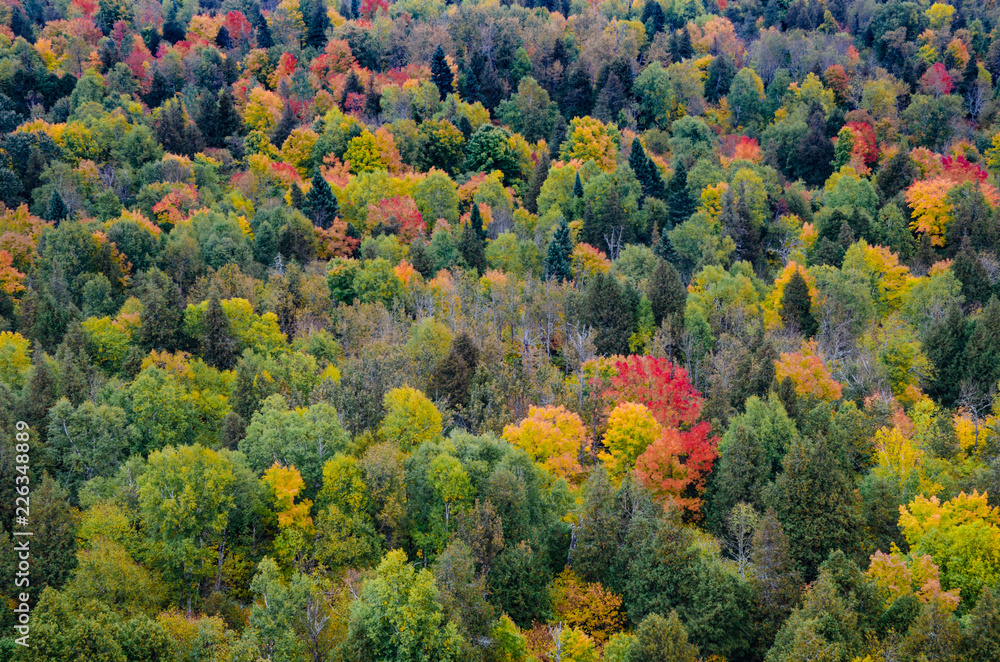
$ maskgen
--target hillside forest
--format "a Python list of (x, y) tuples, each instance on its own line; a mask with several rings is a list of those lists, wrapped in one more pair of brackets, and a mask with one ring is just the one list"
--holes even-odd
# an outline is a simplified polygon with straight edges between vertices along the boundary
[[(89, 0), (0, 0), (0, 661), (69, 662), (994, 662), (1000, 659), (1000, 13), (995, 2), (836, 0)], [(30, 603), (30, 639), (17, 643), (22, 601)], [(30, 586), (16, 550), (30, 530)], [(27, 494), (31, 514), (22, 522), (14, 506)]]

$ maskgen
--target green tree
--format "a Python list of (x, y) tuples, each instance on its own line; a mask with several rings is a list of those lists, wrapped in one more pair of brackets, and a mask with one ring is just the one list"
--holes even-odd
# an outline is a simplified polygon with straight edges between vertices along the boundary
[(212, 295), (202, 321), (204, 331), (201, 341), (201, 354), (206, 363), (220, 370), (230, 370), (235, 366), (237, 359), (237, 341), (232, 331), (231, 324), (223, 309), (218, 296)]
[(676, 611), (671, 611), (667, 619), (657, 614), (653, 613), (646, 616), (635, 631), (635, 639), (630, 649), (629, 660), (653, 662), (694, 662), (699, 659), (697, 646), (689, 643), (687, 632), (677, 615)]
[(46, 219), (57, 223), (67, 218), (71, 214), (58, 190), (53, 190), (46, 207), (45, 214)]
[(327, 13), (327, 9), (325, 0), (310, 0), (311, 11), (309, 12), (306, 36), (305, 41), (307, 45), (317, 49), (323, 49), (327, 42), (326, 31), (329, 26), (329, 19)]
[(463, 407), (468, 403), (469, 393), (474, 375), (479, 362), (479, 351), (471, 337), (464, 331), (454, 339), (448, 355), (438, 366), (431, 378), (428, 390), (436, 398), (445, 398), (450, 407)]
[(76, 536), (79, 525), (79, 512), (70, 505), (68, 492), (46, 472), (32, 492), (30, 500), (30, 529), (33, 534), (30, 542), (31, 554), (31, 585), (36, 592), (45, 587), (61, 588), (77, 565), (76, 550)]
[(234, 469), (231, 461), (218, 453), (198, 445), (177, 447), (169, 446), (150, 454), (146, 470), (138, 479), (138, 503), (149, 538), (152, 554), (170, 574), (179, 593), (186, 598), (189, 612), (203, 581), (213, 574), (213, 562), (217, 556), (216, 546), (222, 543), (221, 537), (227, 526), (229, 512), (234, 506)]
[(328, 229), (336, 218), (340, 216), (339, 204), (331, 188), (322, 175), (318, 168), (312, 179), (311, 187), (305, 197), (304, 212), (315, 225), (323, 229)]
[(440, 98), (443, 102), (449, 93), (453, 92), (454, 75), (448, 62), (442, 45), (439, 44), (432, 57), (431, 66), (431, 80), (438, 89)]
[(780, 315), (783, 323), (788, 328), (801, 333), (808, 338), (813, 336), (817, 330), (817, 322), (811, 311), (812, 303), (808, 285), (802, 275), (797, 270), (786, 285), (782, 295)]
[(68, 488), (69, 493), (74, 500), (79, 489), (85, 482), (99, 476), (110, 476), (128, 456), (129, 444), (125, 413), (121, 408), (102, 404), (98, 406), (88, 400), (75, 408), (67, 399), (62, 398), (49, 410), (49, 429), (47, 440), (48, 463), (60, 483)]
[(677, 161), (674, 173), (666, 187), (665, 201), (668, 207), (668, 216), (670, 220), (671, 228), (664, 227), (659, 230), (664, 233), (670, 229), (687, 221), (694, 212), (695, 207), (688, 191), (687, 182), (687, 168), (682, 161)]
[(564, 218), (556, 229), (548, 246), (544, 263), (544, 273), (546, 278), (554, 279), (559, 282), (571, 279), (572, 274), (570, 260), (572, 244), (568, 225)]
[(187, 338), (183, 331), (183, 323), (186, 306), (179, 287), (168, 275), (158, 269), (153, 269), (145, 275), (139, 290), (139, 299), (142, 304), (141, 323), (135, 338), (143, 349), (171, 352), (186, 348)]
[(677, 270), (668, 262), (662, 258), (657, 261), (657, 265), (648, 286), (647, 295), (650, 301), (654, 318), (654, 323), (659, 326), (665, 321), (675, 330), (682, 329), (687, 295), (687, 290), (683, 283)]
[(516, 152), (512, 139), (512, 135), (508, 130), (488, 124), (481, 125), (470, 138), (466, 146), (466, 157), (464, 169), (470, 172), (483, 172), (488, 173), (499, 169), (503, 174), (505, 184), (510, 185), (522, 179), (524, 166), (521, 155)]
[[(480, 217), (479, 224), (480, 231), (476, 232), (475, 219), (463, 228), (458, 245), (459, 252), (467, 267), (481, 274), (486, 272), (486, 262), (484, 242), (480, 234), (482, 226), (482, 222)], [(473, 204), (473, 209), (478, 211), (478, 205)], [(473, 216), (480, 216), (474, 211)]]
[(635, 330), (635, 305), (630, 287), (621, 285), (613, 274), (598, 273), (592, 279), (587, 289), (585, 320), (595, 331), (594, 345), (599, 353), (607, 356), (615, 354), (625, 355), (629, 354), (628, 339)]
[(964, 351), (964, 361), (967, 378), (980, 392), (987, 393), (996, 388), (1000, 377), (1000, 301), (994, 294), (976, 319)]
[(376, 570), (374, 577), (364, 584), (359, 597), (351, 606), (346, 646), (349, 659), (367, 662), (388, 662), (407, 661), (446, 662), (456, 659), (463, 644), (455, 622), (446, 621), (432, 573), (423, 569), (418, 570), (409, 564), (402, 549), (387, 554)]

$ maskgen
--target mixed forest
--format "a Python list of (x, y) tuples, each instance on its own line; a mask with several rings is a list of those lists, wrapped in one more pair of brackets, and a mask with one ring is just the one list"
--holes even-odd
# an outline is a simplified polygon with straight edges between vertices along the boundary
[[(0, 660), (48, 662), (993, 662), (1000, 659), (1000, 13), (995, 2), (828, 0), (267, 0), (0, 0)], [(16, 582), (15, 531), (31, 530), (30, 588)], [(17, 605), (27, 590), (31, 606), (29, 647), (16, 644)], [(15, 518), (16, 497), (31, 492), (28, 525)]]

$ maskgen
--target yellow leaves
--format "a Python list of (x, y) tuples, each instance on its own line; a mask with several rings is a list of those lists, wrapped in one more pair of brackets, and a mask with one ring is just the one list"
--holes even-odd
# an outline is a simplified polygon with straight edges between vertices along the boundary
[(379, 433), (385, 440), (397, 443), (402, 450), (409, 450), (425, 442), (435, 440), (442, 435), (442, 416), (433, 403), (419, 390), (409, 387), (403, 387), (387, 391), (383, 401), (387, 413), (380, 426)]
[(935, 2), (931, 7), (924, 12), (929, 20), (931, 27), (936, 30), (950, 23), (953, 16), (956, 10), (953, 6), (943, 3)]
[(30, 346), (29, 341), (18, 333), (6, 332), (0, 332), (0, 381), (15, 389), (19, 389), (23, 386), (31, 365), (31, 360), (29, 352)]
[(898, 598), (914, 594), (923, 603), (935, 602), (948, 613), (952, 612), (957, 608), (960, 599), (958, 591), (948, 592), (941, 589), (939, 568), (927, 554), (905, 555), (893, 544), (890, 555), (879, 551), (872, 555), (870, 567), (866, 574), (876, 582), (885, 600), (887, 605)]
[(611, 262), (607, 258), (606, 254), (598, 249), (586, 243), (580, 243), (573, 247), (571, 255), (571, 270), (575, 278), (582, 279), (593, 276), (599, 273), (607, 273), (611, 267)]
[(352, 139), (344, 156), (345, 161), (349, 163), (351, 172), (357, 174), (363, 172), (369, 172), (386, 168), (385, 163), (380, 159), (381, 151), (380, 146), (374, 134), (366, 130), (362, 134)]
[(503, 438), (531, 455), (547, 469), (557, 476), (570, 480), (583, 471), (577, 460), (577, 454), (587, 447), (587, 432), (582, 420), (578, 415), (562, 406), (548, 406), (540, 407), (530, 406), (527, 417), (516, 425), (508, 425), (503, 432)]
[(551, 590), (553, 609), (558, 620), (570, 627), (579, 629), (591, 637), (599, 645), (603, 644), (610, 636), (624, 629), (624, 614), (622, 608), (622, 598), (598, 583), (591, 583), (580, 580), (572, 570), (566, 569), (554, 580)]
[[(925, 456), (924, 451), (913, 444), (902, 432), (898, 427), (889, 428), (883, 427), (877, 431), (873, 440), (875, 455), (875, 459), (877, 463), (876, 473), (894, 478), (900, 486), (907, 484), (913, 472), (922, 473), (920, 469)], [(931, 491), (940, 486), (924, 484), (924, 489)]]
[(717, 184), (708, 186), (702, 189), (698, 210), (707, 213), (713, 221), (717, 220), (722, 210), (722, 199), (729, 186), (727, 182), (721, 182)]
[(250, 130), (270, 133), (278, 123), (283, 107), (283, 101), (279, 95), (262, 87), (254, 87), (249, 93), (243, 116), (244, 122)]
[(636, 459), (660, 436), (662, 429), (651, 411), (645, 405), (629, 402), (624, 402), (615, 407), (609, 416), (606, 432), (603, 439), (603, 444), (608, 451), (600, 454), (600, 459), (606, 463), (610, 475), (619, 480), (633, 469)]
[(559, 157), (565, 160), (579, 159), (582, 163), (592, 159), (603, 171), (610, 171), (615, 168), (618, 148), (617, 141), (617, 128), (614, 124), (606, 125), (594, 118), (587, 116), (573, 119), (570, 124), (567, 140), (564, 144)]
[(320, 135), (307, 127), (299, 127), (292, 131), (281, 147), (281, 159), (294, 167), (301, 177), (306, 177), (312, 154), (313, 149)]
[(915, 231), (930, 235), (932, 246), (944, 246), (944, 236), (948, 225), (952, 220), (951, 215), (953, 211), (951, 204), (947, 200), (947, 193), (955, 186), (955, 182), (945, 177), (936, 177), (931, 179), (915, 182), (906, 192), (906, 199), (913, 211), (910, 227)]
[(850, 247), (846, 253), (842, 267), (843, 271), (855, 270), (868, 276), (873, 299), (884, 312), (898, 310), (905, 296), (918, 279), (910, 275), (909, 268), (899, 263), (898, 256), (887, 247), (881, 246), (870, 246), (864, 241), (859, 241)]
[(274, 491), (275, 507), (280, 529), (293, 528), (308, 532), (312, 530), (313, 523), (309, 513), (313, 502), (307, 498), (295, 504), (295, 499), (303, 489), (305, 485), (300, 473), (294, 466), (284, 467), (276, 461), (264, 474), (261, 480)]
[(804, 342), (801, 351), (792, 353), (782, 353), (779, 360), (775, 362), (776, 377), (779, 382), (788, 376), (793, 382), (797, 396), (812, 397), (822, 400), (836, 400), (841, 397), (842, 385), (833, 379), (832, 375), (818, 354), (817, 342), (813, 341)]

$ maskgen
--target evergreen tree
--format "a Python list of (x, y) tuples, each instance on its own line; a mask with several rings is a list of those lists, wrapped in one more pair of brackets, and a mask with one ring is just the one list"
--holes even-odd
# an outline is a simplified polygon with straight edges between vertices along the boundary
[(663, 199), (666, 195), (666, 190), (658, 168), (649, 157), (637, 136), (632, 143), (629, 163), (642, 187), (643, 195)]
[(549, 152), (545, 151), (540, 156), (530, 178), (527, 192), (525, 194), (523, 203), (526, 210), (537, 215), (537, 199), (540, 193), (540, 190), (547, 177), (551, 162)]
[(232, 48), (232, 43), (229, 32), (226, 26), (222, 25), (219, 29), (215, 41), (216, 44), (220, 49), (227, 50)]
[(1000, 588), (985, 587), (975, 606), (969, 614), (968, 625), (965, 638), (965, 655), (963, 659), (969, 662), (992, 662), (1000, 659)]
[(429, 277), (433, 275), (434, 271), (434, 261), (423, 238), (417, 237), (410, 246), (408, 258), (413, 267), (424, 277)]
[(925, 353), (935, 367), (934, 373), (927, 390), (929, 395), (944, 406), (949, 407), (958, 399), (965, 370), (963, 358), (970, 331), (970, 326), (958, 305), (953, 303), (944, 319), (934, 322), (930, 328), (924, 343)]
[(808, 338), (813, 336), (817, 330), (817, 322), (811, 311), (812, 302), (810, 297), (808, 285), (800, 273), (796, 271), (784, 289), (780, 313), (782, 321), (786, 327), (799, 332)]
[(705, 85), (705, 99), (714, 104), (727, 95), (736, 73), (736, 68), (734, 62), (727, 54), (723, 53), (714, 58), (709, 66), (707, 79)]
[(330, 24), (325, 0), (311, 0), (311, 10), (308, 21), (306, 37), (306, 45), (318, 49), (324, 48), (327, 42), (326, 31)]
[(297, 120), (290, 103), (285, 102), (282, 114), (272, 134), (272, 143), (278, 147), (282, 146), (297, 124)]
[(678, 330), (683, 327), (683, 320), (687, 294), (687, 290), (682, 281), (680, 275), (674, 267), (664, 259), (660, 259), (649, 282), (647, 296), (651, 302), (655, 325), (660, 326), (665, 319), (674, 328)]
[(46, 220), (53, 221), (57, 223), (67, 218), (70, 212), (63, 200), (63, 199), (57, 190), (53, 190), (48, 202), (45, 215)]
[(469, 225), (474, 231), (481, 241), (485, 241), (487, 231), (484, 224), (479, 205), (478, 203), (473, 202), (470, 212), (470, 220)]
[(305, 197), (304, 210), (306, 214), (314, 224), (321, 229), (328, 229), (339, 215), (339, 204), (329, 185), (318, 170), (312, 178), (312, 185)]
[(168, 351), (172, 352), (185, 349), (187, 343), (183, 328), (184, 314), (186, 304), (178, 286), (168, 275), (158, 269), (154, 269), (147, 273), (140, 289), (139, 299), (142, 304), (143, 313), (136, 339), (141, 347), (146, 350)]
[(583, 185), (580, 177), (579, 170), (576, 173), (573, 190), (573, 197), (578, 199), (582, 199), (584, 195)]
[(439, 44), (433, 55), (431, 65), (431, 80), (438, 88), (440, 99), (443, 101), (449, 93), (453, 92), (454, 75), (448, 62), (442, 45)]
[(971, 385), (981, 393), (990, 393), (1000, 383), (1000, 301), (994, 294), (976, 320), (964, 352), (966, 374)]
[(962, 77), (956, 89), (957, 94), (965, 98), (975, 87), (978, 83), (979, 68), (977, 59), (975, 55), (971, 55), (968, 60), (963, 72)]
[(277, 236), (271, 223), (265, 220), (259, 224), (255, 232), (253, 252), (254, 252), (254, 259), (259, 263), (265, 266), (270, 266), (278, 254), (278, 243)]
[(479, 351), (472, 339), (466, 332), (462, 332), (454, 340), (448, 355), (437, 367), (431, 378), (428, 388), (429, 394), (436, 398), (445, 399), (450, 407), (464, 407), (468, 403), (469, 393), (479, 360)]
[(45, 435), (48, 428), (48, 411), (56, 402), (59, 396), (58, 376), (50, 365), (49, 358), (42, 348), (40, 344), (36, 342), (32, 354), (32, 369), (22, 390), (19, 405), (19, 411), (18, 418), (29, 424), (31, 430), (40, 436), (40, 441), (44, 441)]
[(979, 258), (966, 247), (958, 255), (954, 261), (952, 268), (954, 275), (962, 284), (962, 292), (967, 303), (977, 307), (990, 299), (992, 288), (988, 274)]
[[(485, 273), (486, 268), (485, 249), (483, 240), (480, 235), (475, 229), (473, 223), (465, 226), (460, 237), (458, 248), (461, 256), (468, 267), (475, 270), (480, 274)], [(478, 207), (474, 204), (474, 209)]]
[(263, 49), (267, 49), (271, 48), (275, 45), (273, 39), (268, 23), (262, 12), (257, 7), (254, 17), (253, 24), (255, 32), (257, 47)]
[(794, 151), (790, 169), (795, 177), (801, 179), (810, 187), (820, 186), (826, 181), (832, 172), (832, 164), (834, 157), (834, 148), (832, 142), (826, 135), (826, 120), (824, 110), (817, 105), (813, 107), (809, 115), (807, 132)]
[(216, 129), (213, 132), (216, 146), (224, 144), (225, 138), (239, 134), (243, 125), (242, 120), (236, 108), (232, 95), (227, 89), (223, 89), (219, 94), (218, 109), (218, 121)]
[(47, 586), (58, 589), (69, 579), (77, 564), (76, 536), (78, 525), (78, 514), (70, 505), (67, 492), (46, 471), (31, 493), (31, 521), (33, 535), (31, 539), (32, 560), (31, 573), (32, 586), (39, 590)]
[(187, 37), (184, 28), (178, 20), (176, 1), (172, 0), (171, 4), (164, 22), (162, 30), (163, 39), (173, 45)]
[(793, 441), (783, 460), (783, 472), (776, 480), (771, 496), (773, 507), (789, 539), (791, 555), (803, 577), (808, 581), (815, 579), (820, 565), (831, 551), (839, 549), (852, 556), (860, 550), (859, 537), (862, 526), (859, 515), (859, 507), (852, 477), (847, 466), (846, 455), (834, 447), (831, 440), (822, 435), (814, 441), (798, 438)]
[(659, 2), (654, 1), (652, 2), (646, 2), (644, 6), (643, 19), (650, 41), (659, 33), (664, 31), (666, 24), (666, 17)]
[(548, 246), (544, 264), (544, 276), (548, 279), (553, 279), (557, 281), (570, 280), (572, 276), (570, 259), (572, 250), (572, 243), (567, 222), (563, 219), (555, 231), (553, 237)]
[(599, 354), (607, 356), (616, 354), (625, 355), (629, 353), (628, 341), (634, 331), (635, 323), (634, 307), (624, 288), (612, 274), (599, 273), (594, 275), (587, 289), (587, 298), (586, 321), (595, 331), (594, 344)]
[(305, 204), (305, 197), (297, 182), (293, 182), (290, 191), (291, 206), (296, 209), (302, 210)]
[(675, 169), (674, 173), (666, 187), (665, 198), (668, 208), (669, 218), (673, 227), (685, 222), (695, 212), (695, 206), (687, 189), (687, 169), (682, 160), (678, 160)]
[(230, 370), (235, 366), (237, 358), (237, 341), (232, 331), (230, 322), (223, 309), (218, 296), (213, 295), (209, 301), (203, 320), (204, 331), (201, 341), (202, 357), (206, 363), (220, 370)]
[(677, 61), (679, 61), (690, 58), (694, 55), (694, 51), (691, 39), (690, 33), (686, 27), (679, 29), (677, 36)]

